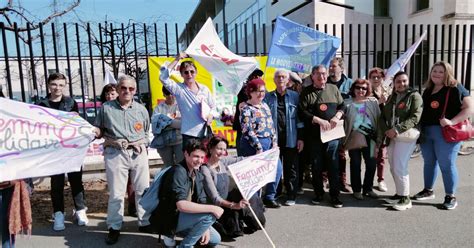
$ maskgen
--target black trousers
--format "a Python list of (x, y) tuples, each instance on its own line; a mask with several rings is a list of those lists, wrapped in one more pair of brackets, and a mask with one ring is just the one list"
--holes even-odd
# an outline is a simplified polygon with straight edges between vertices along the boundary
[(310, 145), (311, 149), (312, 161), (312, 182), (314, 190), (316, 195), (324, 195), (323, 182), (323, 177), (322, 172), (327, 168), (328, 173), (330, 188), (330, 192), (331, 197), (335, 197), (339, 196), (340, 183), (339, 174), (339, 158), (338, 154), (339, 144), (339, 140), (333, 140), (323, 144), (320, 140), (314, 140)]
[(292, 148), (280, 147), (280, 158), (283, 164), (283, 175), (284, 183), (287, 193), (288, 199), (293, 201), (296, 197), (296, 192), (298, 188), (299, 174), (298, 153), (297, 148)]
[[(85, 203), (85, 199), (84, 190), (82, 182), (82, 168), (81, 171), (68, 173), (68, 180), (70, 184), (74, 203), (75, 210), (81, 210), (86, 208)], [(64, 174), (57, 175), (51, 176), (51, 196), (53, 207), (54, 212), (60, 211), (64, 213), (64, 190), (65, 178)]]

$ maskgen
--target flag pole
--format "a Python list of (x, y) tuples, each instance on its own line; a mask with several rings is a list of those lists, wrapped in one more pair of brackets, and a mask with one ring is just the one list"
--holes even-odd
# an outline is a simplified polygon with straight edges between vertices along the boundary
[(276, 247), (272, 240), (268, 234), (258, 218), (255, 213), (251, 206), (249, 204), (248, 208), (249, 208), (251, 212), (261, 229), (264, 233), (266, 237), (272, 246), (274, 248)]

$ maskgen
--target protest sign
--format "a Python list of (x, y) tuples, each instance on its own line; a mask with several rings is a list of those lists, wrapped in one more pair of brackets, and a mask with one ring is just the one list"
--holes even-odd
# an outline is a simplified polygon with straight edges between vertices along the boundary
[(80, 170), (90, 142), (94, 139), (93, 128), (87, 121), (83, 119), (76, 113), (60, 111), (39, 106), (15, 101), (3, 98), (0, 98), (0, 137), (0, 181), (5, 181), (25, 178), (46, 176), (76, 171)]
[(228, 168), (242, 195), (246, 200), (250, 199), (252, 195), (268, 183), (276, 181), (276, 175), (279, 157), (279, 148), (274, 148), (267, 151), (247, 158), (229, 166)]

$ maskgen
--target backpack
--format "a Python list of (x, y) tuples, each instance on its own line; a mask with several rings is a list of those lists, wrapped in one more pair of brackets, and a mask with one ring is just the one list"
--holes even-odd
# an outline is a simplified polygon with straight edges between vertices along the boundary
[(140, 199), (139, 203), (145, 211), (144, 217), (145, 216), (151, 216), (152, 212), (155, 210), (158, 205), (159, 201), (159, 192), (161, 184), (161, 181), (164, 175), (171, 167), (172, 166), (167, 166), (159, 171), (155, 174), (154, 179), (149, 188), (145, 189), (141, 199)]

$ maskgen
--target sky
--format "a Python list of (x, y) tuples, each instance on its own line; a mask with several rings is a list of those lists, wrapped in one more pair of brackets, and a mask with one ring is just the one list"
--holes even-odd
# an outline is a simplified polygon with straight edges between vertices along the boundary
[[(139, 22), (144, 22), (148, 23), (158, 21), (156, 20), (165, 21), (171, 23), (178, 23), (178, 26), (184, 26), (200, 0), (81, 0), (80, 5), (75, 8), (75, 13), (70, 13), (60, 19), (60, 22), (76, 22), (78, 17), (84, 21), (97, 22), (102, 22), (108, 20), (127, 23), (129, 19)], [(15, 4), (20, 4), (31, 12), (31, 16), (35, 16), (41, 19), (47, 16), (52, 9), (53, 0), (15, 0)], [(56, 0), (58, 9), (62, 9), (72, 1), (70, 0)]]

